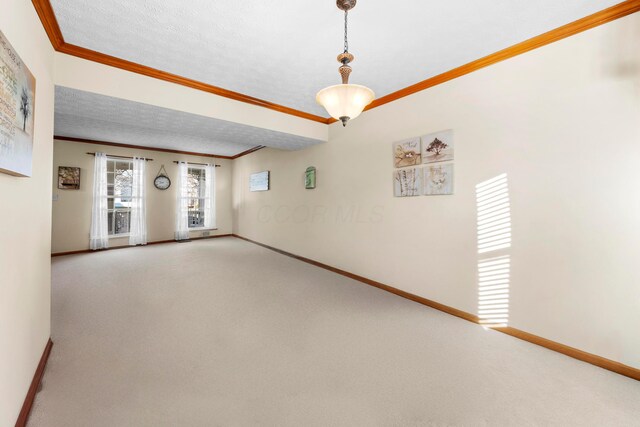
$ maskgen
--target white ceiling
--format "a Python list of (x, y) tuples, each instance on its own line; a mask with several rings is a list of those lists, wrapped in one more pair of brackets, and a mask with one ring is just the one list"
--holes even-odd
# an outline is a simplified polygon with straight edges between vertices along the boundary
[[(50, 0), (66, 42), (307, 112), (327, 116), (326, 112), (315, 103), (315, 93), (325, 86), (340, 83), (335, 56), (342, 51), (343, 22), (334, 0), (145, 0), (141, 1), (121, 0)], [(370, 86), (380, 97), (616, 4), (622, 0), (404, 0), (399, 2), (386, 0), (360, 0), (349, 16), (350, 51), (356, 56), (351, 82)]]
[(173, 110), (150, 105), (57, 86), (55, 96), (55, 135), (144, 146), (229, 156), (235, 155), (259, 145), (290, 150), (300, 149), (323, 141), (288, 134)]

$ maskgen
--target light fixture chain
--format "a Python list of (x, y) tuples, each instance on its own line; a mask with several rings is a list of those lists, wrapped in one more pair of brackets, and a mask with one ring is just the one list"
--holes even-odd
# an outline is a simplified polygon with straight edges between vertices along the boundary
[(348, 11), (345, 10), (344, 19), (344, 53), (348, 52), (348, 39), (347, 35), (348, 35), (347, 31), (348, 27)]

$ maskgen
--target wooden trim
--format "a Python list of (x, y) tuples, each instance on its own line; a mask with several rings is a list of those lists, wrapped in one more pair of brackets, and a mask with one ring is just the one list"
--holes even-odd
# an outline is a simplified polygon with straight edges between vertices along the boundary
[(296, 255), (244, 237), (233, 233), (233, 237), (241, 239), (276, 252), (333, 272), (341, 275), (400, 296), (458, 317), (475, 322), (479, 319), (475, 316), (465, 312), (407, 292), (373, 280), (318, 262), (311, 259)]
[[(326, 118), (218, 87), (101, 53), (65, 42), (59, 27), (49, 0), (31, 0), (38, 14), (55, 50), (70, 55), (151, 77), (265, 108), (321, 123), (328, 124), (336, 122), (332, 117)], [(366, 111), (426, 89), (446, 82), (494, 64), (612, 21), (636, 12), (640, 11), (640, 0), (628, 0), (540, 35), (479, 59), (379, 98), (375, 100), (364, 109)]]
[(520, 339), (546, 348), (563, 354), (571, 357), (619, 374), (640, 381), (640, 370), (609, 359), (586, 352), (563, 344), (546, 339), (512, 327), (495, 329), (501, 332)]
[(188, 87), (238, 101), (321, 123), (326, 123), (326, 118), (274, 103), (233, 91), (163, 71), (150, 67), (65, 42), (54, 12), (49, 0), (31, 0), (34, 6), (54, 49), (59, 52), (124, 70)]
[[(209, 165), (204, 163), (190, 162), (183, 162), (186, 163), (189, 165), (207, 166)], [(173, 161), (174, 164), (178, 164), (182, 162), (179, 161)], [(221, 167), (221, 165), (216, 164), (212, 166), (218, 167)]]
[[(278, 249), (238, 235), (233, 233), (233, 236), (276, 252), (327, 270), (380, 289), (424, 305), (477, 324), (479, 320), (477, 316), (431, 300), (349, 272), (300, 256)], [(625, 376), (640, 381), (640, 370), (603, 357), (599, 356), (559, 343), (510, 327), (492, 329), (563, 354)]]
[(261, 107), (309, 120), (321, 123), (326, 123), (326, 118), (281, 105), (240, 93), (174, 74), (163, 71), (140, 64), (108, 55), (68, 43), (63, 43), (57, 50), (62, 53), (109, 66), (191, 88), (234, 100)]
[(50, 40), (54, 50), (58, 51), (65, 43), (62, 33), (49, 0), (31, 0), (37, 13)]
[(259, 145), (261, 146), (257, 146), (245, 151), (238, 154), (230, 158), (232, 159), (236, 159), (238, 158), (254, 152), (264, 148), (266, 148), (266, 146), (265, 146)]
[[(126, 148), (171, 153), (213, 158), (228, 159), (230, 160), (238, 157), (247, 152), (241, 153), (235, 156), (228, 156), (216, 155), (204, 153), (192, 152), (169, 149), (154, 147), (150, 147), (135, 145), (118, 143), (105, 141), (93, 140), (79, 138), (54, 135), (54, 140), (59, 140), (63, 141), (84, 143)], [(254, 150), (262, 146), (258, 146), (251, 149)]]
[[(628, 15), (640, 11), (640, 0), (628, 0), (608, 8), (535, 37), (461, 66), (382, 97), (375, 100), (365, 108), (365, 111), (372, 109), (418, 92), (446, 82), (508, 59), (544, 46)], [(331, 123), (337, 120), (331, 118)]]
[(49, 338), (42, 355), (29, 388), (22, 407), (15, 425), (15, 427), (26, 427), (30, 412), (32, 407), (42, 379), (53, 344), (51, 338)]
[(227, 237), (231, 237), (233, 234), (223, 234), (219, 235), (196, 237), (181, 241), (177, 241), (173, 239), (169, 240), (165, 240), (148, 242), (146, 245), (137, 245), (135, 246), (127, 245), (111, 247), (105, 249), (95, 250), (87, 249), (70, 251), (53, 253), (52, 252), (51, 257), (56, 257), (61, 256), (81, 254), (90, 253), (97, 253), (106, 251), (111, 250), (131, 248), (144, 247), (151, 245), (171, 243), (177, 243), (190, 241), (197, 240), (218, 238)]
[[(130, 160), (135, 158), (134, 157), (128, 156), (123, 156), (106, 154), (107, 157), (112, 158), (126, 159)], [(94, 156), (97, 154), (94, 152), (87, 152), (86, 154), (89, 155)], [(153, 159), (149, 158), (144, 158), (145, 161), (153, 161)]]
[(54, 135), (54, 140), (102, 145), (134, 149), (182, 154), (187, 155), (233, 160), (267, 147), (259, 145), (237, 154), (233, 156), (226, 156), (203, 153), (184, 151), (163, 148), (142, 146), (104, 141), (84, 139), (82, 138), (69, 137)]

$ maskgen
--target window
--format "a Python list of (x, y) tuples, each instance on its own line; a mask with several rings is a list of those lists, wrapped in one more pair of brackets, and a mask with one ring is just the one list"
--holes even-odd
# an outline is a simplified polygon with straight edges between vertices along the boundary
[(189, 239), (189, 230), (200, 229), (216, 229), (215, 195), (215, 166), (210, 164), (204, 165), (187, 164), (186, 162), (178, 162), (178, 173), (177, 188), (175, 240), (182, 240)]
[(128, 235), (130, 228), (132, 188), (133, 178), (133, 165), (131, 161), (127, 160), (107, 158), (107, 195), (108, 217), (108, 232), (109, 236), (117, 236)]
[(205, 169), (201, 167), (188, 166), (187, 194), (188, 200), (188, 228), (201, 228), (205, 226)]

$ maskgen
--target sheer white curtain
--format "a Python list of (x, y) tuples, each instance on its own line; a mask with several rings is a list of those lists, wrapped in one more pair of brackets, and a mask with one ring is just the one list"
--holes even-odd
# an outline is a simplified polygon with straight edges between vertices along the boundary
[(216, 170), (215, 165), (207, 164), (205, 167), (204, 210), (205, 221), (204, 224), (205, 228), (211, 229), (216, 228), (216, 203), (215, 192)]
[(95, 153), (94, 170), (93, 196), (92, 213), (92, 219), (90, 233), (90, 249), (94, 250), (108, 248), (109, 243), (108, 236), (108, 214), (107, 191), (107, 157), (105, 153)]
[(133, 168), (131, 210), (129, 244), (132, 245), (147, 245), (146, 203), (146, 160), (143, 158), (134, 157), (132, 162)]
[(175, 228), (175, 240), (182, 240), (189, 239), (188, 216), (188, 164), (185, 162), (179, 162), (178, 167), (178, 176), (176, 188), (177, 192), (176, 207), (176, 211), (175, 215), (176, 219)]

